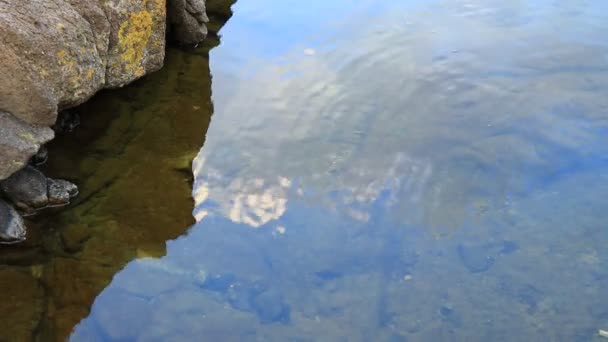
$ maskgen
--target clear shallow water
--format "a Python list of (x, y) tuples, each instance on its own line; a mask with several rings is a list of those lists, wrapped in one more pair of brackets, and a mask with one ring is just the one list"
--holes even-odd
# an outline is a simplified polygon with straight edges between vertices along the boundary
[(222, 45), (210, 53), (215, 110), (205, 143), (193, 165), (196, 224), (183, 236), (167, 242), (166, 257), (141, 258), (129, 263), (97, 298), (88, 317), (75, 327), (72, 340), (354, 340), (403, 341), (469, 340), (598, 341), (597, 329), (608, 329), (608, 95), (608, 20), (608, 3), (597, 1), (429, 1), (316, 1), (298, 4), (275, 0), (239, 1), (234, 16), (223, 31)]

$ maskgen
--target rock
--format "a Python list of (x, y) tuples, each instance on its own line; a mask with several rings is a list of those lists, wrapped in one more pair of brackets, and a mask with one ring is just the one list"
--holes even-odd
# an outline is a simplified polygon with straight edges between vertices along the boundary
[(48, 185), (47, 178), (38, 170), (31, 166), (27, 166), (0, 183), (0, 189), (6, 198), (10, 199), (18, 209), (30, 214), (36, 209), (45, 208), (48, 204)]
[(0, 72), (3, 76), (0, 80), (0, 109), (8, 112), (27, 123), (33, 125), (50, 126), (55, 122), (58, 108), (75, 106), (87, 100), (90, 96), (103, 87), (105, 70), (97, 49), (95, 37), (87, 20), (77, 12), (75, 8), (63, 0), (32, 0), (28, 1), (0, 1), (0, 61)]
[(36, 154), (42, 144), (50, 140), (54, 137), (53, 131), (49, 128), (43, 127), (29, 126), (8, 113), (0, 111), (0, 180), (7, 178), (13, 173), (25, 166), (30, 158)]
[[(121, 87), (149, 73), (156, 71), (162, 67), (164, 59), (165, 51), (166, 0), (134, 0), (126, 1), (104, 1), (104, 10), (110, 24), (109, 47), (107, 57), (106, 88)], [(97, 4), (97, 0), (87, 0)]]
[(78, 192), (78, 189), (76, 185), (68, 181), (64, 180), (57, 180), (48, 178), (47, 182), (48, 194), (48, 205), (55, 206), (59, 206), (66, 205), (70, 203), (70, 198), (77, 196)]
[(19, 215), (9, 204), (4, 201), (0, 199), (0, 243), (4, 244), (11, 243), (15, 243), (20, 242), (25, 240), (26, 236), (26, 228), (22, 219)]
[(207, 0), (205, 4), (206, 4), (206, 11), (209, 16), (220, 18), (226, 20), (231, 17), (232, 13), (231, 7), (237, 0)]
[(120, 87), (146, 74), (161, 68), (164, 57), (165, 15), (165, 0), (100, 1), (96, 0), (32, 0), (28, 1), (0, 1), (0, 61), (0, 72), (4, 77), (0, 81), (0, 109), (10, 113), (29, 124), (49, 126), (54, 125), (58, 110), (73, 107), (84, 102), (103, 87)]
[(206, 38), (207, 30), (206, 24), (209, 20), (206, 14), (205, 4), (204, 0), (168, 0), (168, 21), (172, 37), (178, 42), (182, 44), (192, 45), (200, 43)]

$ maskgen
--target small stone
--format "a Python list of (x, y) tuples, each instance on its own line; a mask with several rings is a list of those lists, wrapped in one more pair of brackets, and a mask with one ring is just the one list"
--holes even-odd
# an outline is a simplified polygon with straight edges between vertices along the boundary
[(57, 180), (49, 178), (47, 183), (48, 185), (48, 201), (49, 205), (55, 206), (59, 206), (66, 205), (70, 203), (70, 199), (78, 194), (78, 189), (76, 185), (70, 182), (63, 180)]
[(22, 218), (10, 205), (2, 200), (0, 200), (0, 243), (6, 244), (11, 243), (16, 243), (24, 241), (26, 237), (26, 228)]
[(413, 279), (413, 276), (409, 274), (405, 275), (403, 279), (406, 281), (409, 281)]

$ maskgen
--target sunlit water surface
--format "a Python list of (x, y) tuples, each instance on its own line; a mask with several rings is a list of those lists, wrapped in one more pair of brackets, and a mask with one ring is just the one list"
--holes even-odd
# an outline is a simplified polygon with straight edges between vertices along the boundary
[(222, 45), (210, 53), (215, 111), (205, 143), (193, 165), (196, 225), (180, 238), (167, 242), (166, 257), (137, 259), (126, 266), (96, 300), (89, 316), (75, 327), (72, 340), (202, 341), (272, 340), (281, 341), (599, 341), (598, 329), (608, 329), (608, 14), (608, 1), (365, 1), (329, 0), (318, 1), (242, 0), (234, 8), (235, 14), (223, 31)]

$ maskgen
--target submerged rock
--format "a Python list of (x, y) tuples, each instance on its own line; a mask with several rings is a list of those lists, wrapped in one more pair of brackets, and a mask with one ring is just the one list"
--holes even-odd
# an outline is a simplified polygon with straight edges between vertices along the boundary
[(4, 201), (0, 199), (0, 244), (15, 243), (20, 242), (25, 240), (26, 236), (26, 230), (25, 225), (22, 219), (19, 215), (9, 204)]

